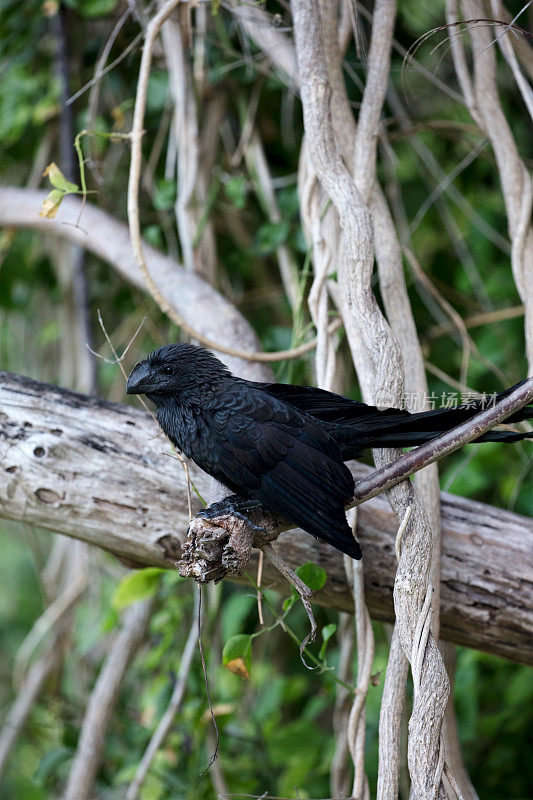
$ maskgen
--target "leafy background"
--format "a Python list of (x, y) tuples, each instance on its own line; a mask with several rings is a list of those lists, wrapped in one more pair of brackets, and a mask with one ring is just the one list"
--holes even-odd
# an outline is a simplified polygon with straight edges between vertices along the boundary
[[(129, 671), (106, 742), (104, 763), (98, 777), (98, 797), (120, 797), (168, 701), (189, 625), (196, 612), (191, 584), (167, 573), (123, 584), (125, 572), (110, 556), (99, 556), (89, 591), (77, 605), (71, 645), (61, 671), (48, 682), (18, 741), (1, 789), (2, 798), (49, 798), (61, 791), (75, 748), (86, 701), (123, 606), (145, 592), (159, 594), (148, 642)], [(207, 49), (209, 91), (226, 93), (232, 130), (238, 133), (253, 93), (260, 86), (257, 122), (273, 177), (278, 179), (276, 195), (284, 219), (278, 224), (269, 223), (246, 164), (233, 167), (223, 146), (218, 154), (209, 201), (218, 247), (217, 285), (252, 322), (265, 349), (282, 349), (301, 339), (308, 326), (304, 300), (310, 283), (304, 267), (307, 251), (298, 216), (296, 176), (302, 129), (299, 105), (272, 71), (266, 77), (252, 58), (242, 59), (242, 43), (230, 16), (221, 7), (212, 18)], [(298, 647), (278, 626), (254, 639), (250, 680), (241, 679), (222, 666), (222, 648), (232, 636), (259, 631), (255, 589), (225, 585), (205, 590), (207, 613), (202, 629), (211, 695), (220, 731), (220, 762), (231, 792), (305, 798), (329, 796), (328, 773), (334, 746), (331, 721), (338, 650), (335, 632), (328, 641), (321, 670), (308, 672), (299, 660)], [(533, 683), (529, 669), (470, 650), (459, 649), (455, 692), (461, 742), (468, 769), (481, 798), (529, 798), (533, 722)], [(58, 160), (59, 88), (54, 68), (57, 37), (53, 22), (57, 3), (3, 1), (0, 24), (3, 49), (0, 70), (0, 171), (3, 183), (26, 186), (42, 147)], [(27, 231), (0, 233), (0, 368), (58, 383), (64, 297), (47, 238)], [(392, 81), (414, 124), (404, 132), (389, 105), (386, 122), (391, 149), (380, 153), (380, 177), (389, 194), (399, 187), (406, 218), (413, 222), (435, 183), (430, 166), (414, 145), (422, 143), (447, 175), (480, 139), (465, 109), (411, 70), (402, 79), (402, 60), (394, 56)], [(412, 246), (427, 275), (462, 317), (519, 305), (508, 256), (481, 232), (474, 219), (443, 195), (426, 211), (412, 235)], [(15, 694), (10, 676), (19, 646), (44, 607), (39, 572), (50, 546), (51, 534), (0, 521), (0, 704), (5, 710)], [(214, 798), (209, 774), (199, 779), (213, 747), (202, 669), (198, 656), (189, 677), (185, 703), (143, 786), (142, 798)], [(441, 485), (449, 491), (532, 515), (531, 445), (487, 446), (468, 448), (441, 463)], [(151, 301), (90, 255), (86, 257), (90, 319), (100, 310), (115, 346), (125, 344), (145, 314), (148, 319), (131, 353), (129, 365), (151, 348), (180, 335)], [(520, 380), (526, 372), (521, 316), (469, 330), (483, 358), (471, 357), (468, 386), (491, 393)], [(115, 0), (68, 0), (71, 86), (75, 91), (92, 78), (95, 60), (123, 6)], [(462, 352), (456, 334), (432, 335), (443, 314), (406, 267), (412, 303), (426, 359), (457, 380)], [(492, 153), (487, 145), (453, 184), (494, 229), (505, 237), (506, 219)], [(96, 129), (104, 133), (129, 128), (140, 55), (138, 46), (103, 80)], [(99, 205), (124, 220), (128, 145), (95, 138), (90, 146), (103, 180), (97, 182), (90, 162), (86, 173)], [(173, 212), (176, 184), (165, 176), (163, 156), (156, 164), (152, 189), (142, 194), (143, 235), (156, 247), (179, 257)], [(444, 19), (443, 4), (402, 0), (396, 38), (406, 47)], [(375, 793), (378, 717), (388, 632), (376, 622), (376, 684), (369, 692), (367, 772)], [(168, 104), (168, 81), (163, 59), (156, 59), (151, 77), (144, 144), (147, 159)], [(293, 315), (279, 279), (275, 249), (284, 242), (300, 266), (301, 312)], [(532, 143), (524, 109), (507, 71), (501, 68), (502, 101), (523, 155)], [(123, 379), (117, 367), (98, 361), (99, 394), (125, 402)], [(313, 382), (311, 357), (273, 366), (279, 381)], [(450, 57), (432, 53), (429, 45), (416, 54), (423, 64), (450, 85), (455, 85)], [(348, 50), (346, 83), (355, 108), (360, 98), (357, 79), (364, 78), (364, 55)], [(338, 353), (344, 393), (359, 397), (345, 345)], [(291, 628), (303, 639), (308, 622), (296, 603), (286, 613)], [(471, 272), (459, 258), (443, 219), (453, 220), (457, 241), (470, 252)], [(113, 52), (120, 53), (139, 32), (131, 19), (122, 29)], [(318, 626), (331, 634), (338, 621), (335, 612), (317, 608)], [(74, 104), (76, 132), (87, 125), (86, 94)], [(454, 389), (430, 374), (430, 389), (438, 397)], [(102, 331), (93, 323), (95, 346), (107, 356)], [(290, 24), (284, 3), (266, 5)], [(278, 615), (284, 598), (266, 593)], [(513, 16), (522, 4), (508, 4)], [(276, 620), (267, 609), (267, 624)]]

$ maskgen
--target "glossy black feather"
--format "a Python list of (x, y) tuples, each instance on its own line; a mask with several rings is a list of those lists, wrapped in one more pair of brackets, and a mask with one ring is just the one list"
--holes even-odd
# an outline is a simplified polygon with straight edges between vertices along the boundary
[(237, 494), (258, 497), (268, 506), (318, 538), (328, 541), (354, 557), (358, 555), (358, 549), (346, 521), (343, 508), (353, 494), (353, 477), (343, 463), (338, 447), (330, 436), (312, 419), (251, 387), (245, 388), (239, 382), (219, 387), (219, 391), (190, 415), (174, 397), (166, 397), (158, 403), (158, 414), (161, 425), (171, 440), (204, 470)]
[[(127, 392), (147, 395), (156, 405), (160, 424), (171, 441), (200, 467), (238, 495), (257, 498), (291, 522), (354, 558), (361, 558), (361, 551), (347, 523), (344, 509), (353, 494), (353, 478), (344, 463), (368, 446), (408, 446), (426, 441), (472, 416), (480, 410), (476, 405), (416, 414), (396, 409), (381, 410), (316, 388), (251, 382), (234, 377), (211, 353), (187, 343), (163, 346), (133, 368), (128, 381)], [(499, 431), (484, 435), (480, 440), (515, 441), (527, 435)], [(511, 418), (515, 422), (533, 415), (531, 405)]]
[[(264, 390), (272, 396), (294, 406), (304, 413), (309, 414), (324, 423), (328, 432), (338, 444), (344, 461), (355, 458), (367, 447), (406, 447), (420, 445), (471, 418), (486, 407), (501, 400), (517, 387), (520, 383), (494, 396), (474, 400), (465, 405), (416, 413), (394, 408), (382, 409), (319, 389), (281, 384), (263, 384)], [(516, 433), (508, 431), (488, 431), (474, 442), (512, 442), (531, 437), (532, 433)], [(533, 405), (529, 404), (508, 418), (505, 423), (514, 423), (533, 418)]]

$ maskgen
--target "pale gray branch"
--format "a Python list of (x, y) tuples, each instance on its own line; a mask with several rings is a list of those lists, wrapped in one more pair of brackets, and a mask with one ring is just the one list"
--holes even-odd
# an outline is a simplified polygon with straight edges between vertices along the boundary
[[(69, 197), (64, 200), (55, 220), (44, 219), (37, 213), (47, 192), (7, 187), (0, 187), (0, 226), (33, 229), (49, 235), (67, 239), (80, 245), (112, 266), (128, 282), (144, 291), (148, 290), (140, 269), (133, 255), (127, 226), (89, 203), (85, 205), (78, 228), (76, 223), (82, 204), (77, 198)], [(258, 339), (250, 325), (232, 304), (206, 282), (143, 241), (143, 251), (153, 279), (167, 299), (180, 315), (205, 336), (230, 346), (238, 342), (244, 350), (260, 350)], [(257, 364), (250, 367), (246, 377), (264, 380), (264, 367)], [(226, 361), (233, 371), (242, 371), (243, 363), (240, 359), (227, 357)]]
[[(22, 521), (92, 543), (140, 565), (159, 565), (173, 569), (180, 556), (188, 525), (187, 490), (182, 466), (166, 455), (171, 448), (147, 413), (0, 372), (0, 513), (5, 517)], [(441, 638), (533, 664), (533, 554), (531, 548), (532, 520), (469, 500), (442, 493), (443, 539)], [(358, 514), (358, 531), (365, 557), (365, 592), (372, 617), (385, 620), (393, 620), (392, 590), (396, 565), (394, 549), (397, 521), (382, 495), (360, 506)], [(340, 610), (354, 611), (340, 554), (303, 532), (282, 533), (276, 545), (291, 567), (310, 561), (324, 565), (329, 580), (314, 600)], [(191, 477), (203, 497), (210, 490), (210, 479), (191, 464)], [(285, 584), (265, 562), (264, 584), (271, 583), (285, 593)], [(354, 466), (356, 478), (373, 473), (368, 467)], [(194, 497), (194, 513), (199, 509), (199, 501)]]
[(62, 648), (57, 646), (57, 637), (49, 647), (48, 651), (31, 665), (20, 686), (16, 698), (3, 722), (0, 732), (0, 779), (3, 773), (12, 750), (31, 711), (34, 704), (40, 695), (42, 688), (50, 673), (57, 669), (62, 657)]
[(92, 788), (100, 763), (108, 726), (114, 707), (118, 699), (121, 686), (128, 667), (131, 661), (145, 637), (154, 604), (154, 598), (134, 603), (126, 609), (123, 615), (121, 627), (114, 637), (88, 703), (75, 756), (71, 767), (63, 800), (88, 800), (92, 795)]
[(125, 800), (137, 800), (139, 792), (157, 752), (162, 745), (170, 730), (184, 697), (187, 682), (197, 644), (198, 630), (198, 619), (194, 616), (183, 651), (178, 672), (169, 704), (158, 725), (138, 765), (134, 778), (130, 784), (126, 793)]

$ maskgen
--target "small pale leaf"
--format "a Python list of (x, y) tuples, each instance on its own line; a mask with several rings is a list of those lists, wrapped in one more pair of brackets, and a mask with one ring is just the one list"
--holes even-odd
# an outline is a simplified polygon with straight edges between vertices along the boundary
[(39, 213), (40, 216), (45, 218), (52, 219), (56, 216), (58, 210), (65, 193), (58, 189), (53, 189), (46, 197), (43, 201), (41, 209)]

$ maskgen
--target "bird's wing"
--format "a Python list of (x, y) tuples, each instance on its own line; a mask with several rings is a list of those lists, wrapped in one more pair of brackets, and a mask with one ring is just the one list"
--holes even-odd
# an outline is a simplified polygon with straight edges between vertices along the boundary
[(285, 403), (289, 403), (301, 411), (323, 421), (334, 422), (353, 421), (359, 419), (366, 419), (370, 415), (378, 413), (378, 409), (361, 402), (314, 387), (272, 383), (260, 384), (261, 390)]
[(212, 416), (210, 441), (216, 441), (217, 478), (232, 488), (243, 488), (258, 496), (272, 509), (318, 538), (326, 541), (355, 558), (360, 557), (360, 548), (354, 539), (346, 520), (344, 506), (353, 494), (353, 477), (342, 461), (338, 447), (317, 422), (274, 398), (248, 388), (245, 392), (237, 390), (224, 397), (224, 402)]

